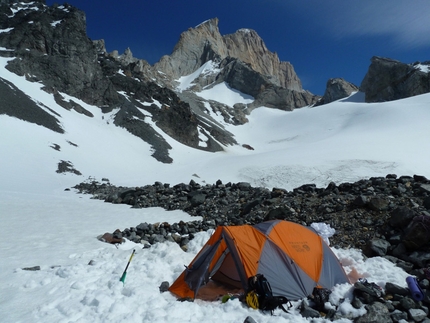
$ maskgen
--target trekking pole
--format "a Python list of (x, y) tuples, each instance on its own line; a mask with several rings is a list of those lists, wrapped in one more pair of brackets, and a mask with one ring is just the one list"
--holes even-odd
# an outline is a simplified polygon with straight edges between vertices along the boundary
[(125, 283), (125, 281), (127, 270), (132, 259), (135, 253), (135, 252), (134, 248), (133, 251), (128, 262), (124, 271), (120, 279), (121, 283), (122, 281), (124, 285)]

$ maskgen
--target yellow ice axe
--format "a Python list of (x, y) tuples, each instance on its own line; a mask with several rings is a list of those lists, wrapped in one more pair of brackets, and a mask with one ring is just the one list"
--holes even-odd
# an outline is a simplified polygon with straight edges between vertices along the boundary
[(135, 253), (135, 252), (134, 248), (133, 251), (128, 262), (126, 267), (120, 279), (121, 282), (125, 283), (125, 281), (127, 270), (132, 259)]

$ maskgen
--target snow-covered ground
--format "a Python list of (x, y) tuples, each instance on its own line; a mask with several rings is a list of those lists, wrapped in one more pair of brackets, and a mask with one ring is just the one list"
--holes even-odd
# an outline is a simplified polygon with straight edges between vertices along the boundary
[[(161, 164), (151, 157), (150, 146), (112, 123), (109, 115), (103, 115), (98, 108), (79, 102), (93, 114), (93, 118), (59, 107), (51, 95), (40, 90), (41, 84), (28, 82), (4, 69), (7, 58), (0, 58), (0, 76), (13, 83), (39, 102), (58, 113), (65, 134), (55, 133), (45, 128), (0, 114), (0, 218), (2, 237), (0, 248), (0, 322), (203, 322), (242, 322), (249, 314), (258, 322), (308, 322), (294, 310), (289, 314), (277, 311), (274, 317), (245, 307), (236, 300), (226, 302), (179, 302), (169, 293), (159, 293), (159, 286), (164, 280), (172, 283), (208, 239), (210, 233), (199, 233), (191, 243), (189, 252), (183, 252), (176, 244), (164, 243), (145, 249), (130, 242), (117, 247), (100, 242), (95, 238), (101, 234), (148, 222), (191, 220), (190, 216), (181, 211), (169, 212), (156, 208), (136, 210), (124, 205), (113, 205), (78, 194), (71, 187), (90, 178), (100, 181), (107, 177), (113, 185), (141, 186), (159, 181), (172, 184), (193, 181), (211, 184), (220, 179), (224, 182), (248, 181), (254, 186), (281, 187), (290, 190), (303, 184), (312, 183), (324, 188), (331, 180), (338, 183), (389, 174), (430, 176), (429, 162), (430, 158), (430, 93), (398, 101), (374, 104), (363, 103), (362, 94), (357, 93), (348, 98), (318, 108), (304, 108), (289, 112), (260, 108), (253, 111), (247, 124), (240, 126), (225, 125), (235, 136), (240, 145), (227, 147), (224, 153), (212, 153), (193, 150), (169, 138), (173, 164)], [(406, 273), (382, 258), (373, 258), (365, 261), (358, 250), (334, 250), (347, 271), (384, 286), (387, 281), (405, 286)], [(334, 299), (346, 298), (341, 308), (343, 312), (362, 313), (350, 307), (350, 285), (336, 286), (332, 295)], [(249, 97), (232, 93), (228, 86), (216, 86), (216, 96), (249, 102)], [(70, 161), (83, 175), (55, 173), (60, 160)], [(133, 249), (137, 251), (129, 267), (125, 286), (119, 280)], [(25, 271), (23, 267), (41, 266), (39, 271)], [(243, 149), (242, 144), (250, 144), (255, 150)], [(200, 94), (210, 99), (209, 89)], [(213, 115), (221, 123), (222, 117)]]

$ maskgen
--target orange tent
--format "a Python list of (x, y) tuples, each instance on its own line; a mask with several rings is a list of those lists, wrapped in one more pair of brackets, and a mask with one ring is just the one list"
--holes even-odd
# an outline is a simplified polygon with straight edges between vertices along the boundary
[(196, 298), (200, 288), (207, 284), (210, 280), (229, 286), (246, 290), (248, 278), (259, 273), (264, 275), (271, 285), (274, 295), (284, 296), (291, 300), (301, 299), (311, 295), (314, 287), (332, 288), (336, 284), (350, 282), (337, 258), (329, 247), (324, 241), (313, 229), (291, 222), (280, 220), (274, 220), (252, 226), (248, 225), (238, 226), (222, 226), (218, 227), (205, 245), (189, 265), (176, 280), (169, 289), (174, 294), (180, 297)]

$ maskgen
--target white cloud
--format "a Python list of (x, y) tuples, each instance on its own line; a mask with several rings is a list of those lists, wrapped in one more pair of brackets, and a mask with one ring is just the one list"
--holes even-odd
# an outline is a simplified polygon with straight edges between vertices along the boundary
[(321, 25), (335, 37), (341, 39), (354, 36), (387, 36), (387, 41), (392, 42), (399, 46), (408, 46), (413, 48), (430, 45), (430, 21), (429, 17), (430, 7), (430, 1), (424, 0), (418, 0), (413, 2), (400, 0), (381, 1), (365, 0), (357, 1), (331, 0), (321, 2), (307, 1), (288, 5), (289, 9), (293, 6), (302, 14), (310, 16), (312, 21)]
[(393, 1), (371, 2), (365, 1), (359, 6), (347, 11), (340, 21), (349, 28), (343, 29), (344, 36), (348, 36), (349, 33), (359, 35), (385, 35), (393, 37), (397, 43), (415, 47), (430, 44), (430, 20), (428, 14), (430, 11), (430, 2), (426, 1), (416, 1), (413, 6), (410, 1)]

